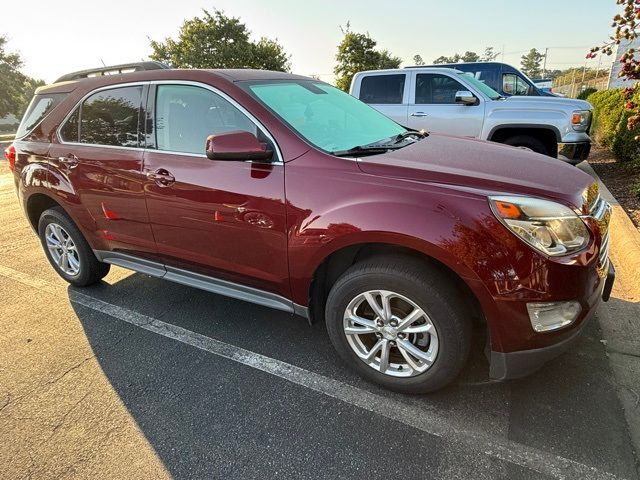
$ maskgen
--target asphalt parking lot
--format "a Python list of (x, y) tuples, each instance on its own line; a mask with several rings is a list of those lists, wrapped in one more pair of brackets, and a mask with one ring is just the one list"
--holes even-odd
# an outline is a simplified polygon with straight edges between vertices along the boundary
[(16, 200), (11, 176), (3, 162), (0, 166), (0, 355), (0, 478), (388, 478), (539, 478), (638, 478), (637, 465), (597, 322), (592, 322), (580, 344), (535, 375), (508, 383), (487, 382), (488, 365), (482, 354), (482, 332), (477, 331), (472, 356), (457, 384), (429, 396), (406, 396), (385, 391), (360, 379), (342, 364), (334, 352), (322, 324), (310, 326), (301, 318), (115, 268), (100, 285), (84, 289), (69, 288), (51, 269)]

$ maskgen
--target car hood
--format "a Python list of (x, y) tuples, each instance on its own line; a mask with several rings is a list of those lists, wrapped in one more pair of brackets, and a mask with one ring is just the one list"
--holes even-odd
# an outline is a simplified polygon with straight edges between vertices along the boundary
[(590, 110), (593, 108), (591, 104), (584, 100), (558, 97), (544, 96), (513, 96), (497, 100), (495, 102), (502, 102), (506, 106), (520, 107), (524, 108), (531, 107), (536, 107), (540, 106), (552, 109), (558, 109), (560, 108), (570, 110)]
[(358, 165), (363, 172), (374, 175), (405, 179), (449, 186), (462, 190), (475, 190), (482, 194), (513, 194), (528, 195), (558, 200), (567, 205), (578, 208), (582, 207), (581, 193), (593, 182), (592, 177), (575, 167), (558, 160), (523, 149), (479, 140), (435, 134), (429, 136), (409, 146), (383, 154), (359, 158)]

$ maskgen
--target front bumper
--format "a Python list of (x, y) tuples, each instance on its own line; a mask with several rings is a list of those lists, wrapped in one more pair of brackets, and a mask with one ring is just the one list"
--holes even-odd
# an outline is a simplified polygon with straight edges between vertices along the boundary
[(574, 164), (580, 163), (582, 161), (587, 159), (589, 155), (591, 147), (591, 143), (588, 141), (583, 142), (558, 143), (558, 158), (569, 163)]
[(541, 348), (504, 353), (495, 351), (490, 351), (490, 378), (496, 380), (503, 380), (520, 378), (528, 375), (539, 369), (547, 362), (563, 353), (579, 340), (580, 335), (595, 313), (600, 300), (608, 301), (615, 278), (615, 269), (609, 260), (607, 274), (602, 283), (602, 290), (598, 292), (598, 298), (594, 299), (593, 305), (587, 315), (570, 336), (555, 344)]

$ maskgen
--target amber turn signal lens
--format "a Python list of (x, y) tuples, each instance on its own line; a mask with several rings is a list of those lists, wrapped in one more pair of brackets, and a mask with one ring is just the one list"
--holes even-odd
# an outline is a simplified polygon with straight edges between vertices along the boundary
[(516, 219), (521, 216), (521, 212), (518, 206), (512, 203), (501, 201), (496, 201), (494, 204), (498, 213), (504, 218)]
[(583, 119), (583, 118), (582, 114), (578, 113), (574, 113), (572, 116), (572, 124), (574, 125), (578, 125), (582, 123)]

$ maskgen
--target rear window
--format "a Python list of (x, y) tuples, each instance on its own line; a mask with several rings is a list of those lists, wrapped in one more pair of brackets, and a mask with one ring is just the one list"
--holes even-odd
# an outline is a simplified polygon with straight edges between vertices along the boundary
[(366, 76), (362, 79), (360, 89), (360, 100), (369, 104), (401, 104), (403, 99), (406, 74), (394, 74), (392, 75), (374, 75)]
[(59, 93), (57, 94), (35, 95), (29, 105), (18, 128), (16, 135), (16, 138), (21, 138), (29, 133), (64, 99), (67, 94), (65, 93)]
[(80, 143), (99, 145), (130, 147), (137, 147), (139, 143), (139, 119), (141, 108), (142, 86), (124, 87), (100, 91), (92, 95), (83, 102), (80, 112)]

